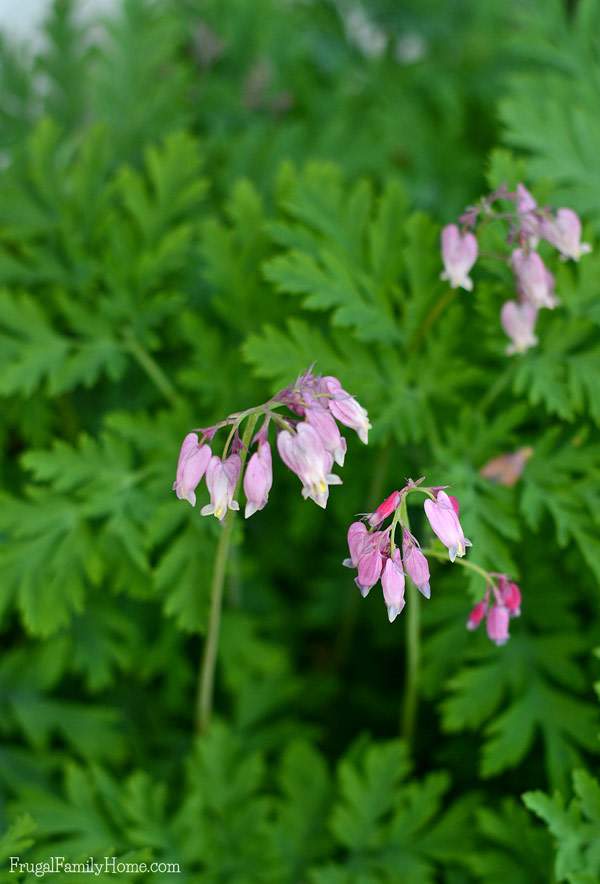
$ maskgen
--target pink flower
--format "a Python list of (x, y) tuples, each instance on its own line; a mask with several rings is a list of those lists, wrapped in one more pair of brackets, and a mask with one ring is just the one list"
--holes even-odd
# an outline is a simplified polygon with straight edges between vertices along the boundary
[(405, 579), (400, 556), (400, 551), (396, 548), (392, 558), (388, 558), (383, 569), (381, 577), (384, 599), (387, 607), (389, 622), (393, 622), (397, 616), (402, 610), (405, 604), (404, 591), (405, 593)]
[(486, 600), (483, 600), (474, 606), (469, 615), (467, 622), (467, 629), (472, 630), (470, 631), (477, 629), (487, 612), (487, 604)]
[(425, 598), (429, 599), (431, 594), (430, 587), (430, 575), (428, 562), (425, 556), (419, 548), (416, 540), (408, 531), (403, 530), (403, 550), (402, 555), (405, 572)]
[(445, 270), (441, 275), (441, 279), (449, 281), (452, 288), (461, 287), (469, 292), (473, 289), (473, 283), (468, 274), (477, 259), (478, 251), (478, 245), (475, 235), (469, 232), (461, 234), (456, 224), (449, 224), (444, 227), (441, 234), (442, 256)]
[(341, 435), (334, 419), (330, 413), (319, 404), (308, 406), (305, 413), (307, 422), (316, 430), (326, 451), (330, 453), (337, 464), (343, 467), (347, 447), (346, 441)]
[(501, 312), (501, 325), (511, 341), (506, 350), (507, 355), (524, 352), (539, 343), (534, 331), (537, 318), (537, 308), (528, 302), (519, 303), (511, 300), (504, 303)]
[(233, 498), (241, 470), (241, 460), (239, 454), (232, 454), (224, 462), (217, 456), (211, 457), (206, 473), (206, 483), (210, 494), (211, 502), (200, 510), (202, 515), (214, 515), (219, 521), (223, 521), (228, 509), (239, 511), (239, 504)]
[(529, 191), (522, 184), (518, 184), (516, 193), (517, 199), (517, 210), (520, 217), (521, 229), (522, 233), (527, 237), (528, 244), (531, 248), (535, 248), (538, 244), (540, 233), (540, 222), (535, 212), (537, 208), (537, 203)]
[(194, 507), (196, 500), (195, 490), (206, 472), (212, 453), (208, 445), (198, 446), (198, 437), (196, 433), (188, 433), (184, 439), (180, 450), (175, 481), (173, 487), (178, 498), (187, 500)]
[(371, 427), (366, 410), (349, 394), (343, 389), (339, 380), (332, 376), (326, 376), (320, 379), (321, 391), (328, 397), (326, 401), (329, 409), (334, 418), (344, 425), (355, 430), (363, 443), (368, 445), (368, 432)]
[(378, 581), (382, 571), (383, 559), (379, 546), (371, 544), (361, 556), (358, 562), (358, 576), (354, 579), (363, 597), (367, 596), (370, 590)]
[(523, 447), (512, 453), (503, 454), (491, 460), (481, 468), (480, 473), (484, 477), (501, 485), (508, 487), (512, 487), (517, 483), (521, 476), (528, 460), (533, 455), (533, 447)]
[(497, 604), (492, 607), (487, 616), (486, 624), (488, 637), (498, 646), (504, 645), (509, 640), (509, 633), (508, 629), (509, 623), (509, 612), (507, 608), (502, 605)]
[(394, 491), (380, 504), (374, 512), (369, 515), (369, 524), (373, 527), (378, 525), (387, 518), (395, 511), (399, 504), (401, 496), (400, 491)]
[(347, 567), (357, 567), (360, 556), (361, 556), (369, 537), (366, 525), (360, 521), (352, 523), (349, 527), (347, 534), (347, 538), (350, 555), (350, 558), (344, 559), (343, 564)]
[(522, 597), (520, 589), (518, 585), (510, 580), (503, 574), (499, 579), (499, 591), (502, 604), (508, 610), (510, 617), (519, 617), (521, 612), (520, 609)]
[(341, 478), (331, 473), (333, 458), (330, 453), (326, 451), (320, 438), (314, 427), (304, 421), (296, 425), (296, 431), (292, 433), (286, 430), (279, 432), (277, 439), (278, 451), (283, 461), (300, 479), (303, 485), (302, 494), (304, 498), (310, 498), (324, 509), (327, 503), (329, 491), (329, 485), (342, 484)]
[(541, 231), (544, 238), (560, 251), (563, 258), (578, 261), (581, 256), (591, 251), (591, 245), (580, 242), (581, 234), (581, 223), (579, 217), (573, 210), (566, 208), (559, 208), (554, 219), (544, 218), (541, 227)]
[(259, 443), (258, 449), (252, 456), (249, 461), (245, 472), (243, 486), (246, 497), (245, 518), (248, 518), (256, 512), (263, 509), (267, 502), (273, 479), (271, 448), (267, 441)]
[(425, 512), (434, 533), (449, 550), (449, 557), (452, 562), (458, 557), (465, 556), (466, 547), (471, 545), (470, 541), (465, 538), (459, 519), (447, 494), (440, 490), (437, 494), (435, 501), (430, 499), (426, 500), (424, 506)]
[(512, 254), (511, 261), (513, 269), (517, 278), (518, 288), (524, 299), (535, 308), (547, 308), (552, 309), (556, 306), (557, 302), (553, 292), (554, 279), (547, 270), (541, 258), (537, 252), (520, 249), (515, 249)]

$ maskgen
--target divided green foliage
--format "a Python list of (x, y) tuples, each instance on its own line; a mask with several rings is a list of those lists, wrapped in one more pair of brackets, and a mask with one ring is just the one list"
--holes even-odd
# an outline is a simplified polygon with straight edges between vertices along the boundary
[[(469, 662), (448, 681), (449, 695), (441, 704), (444, 728), (451, 733), (467, 728), (479, 730), (483, 725), (480, 767), (482, 777), (491, 777), (519, 764), (541, 738), (544, 754), (544, 762), (549, 780), (558, 787), (565, 787), (570, 772), (581, 760), (581, 751), (597, 751), (598, 716), (594, 705), (579, 694), (586, 686), (586, 678), (575, 658), (586, 649), (586, 639), (571, 632), (548, 631), (540, 635), (529, 634), (524, 624), (513, 625), (513, 635), (508, 646), (497, 650), (475, 645), (468, 655)], [(529, 592), (530, 605), (535, 597)]]
[(599, 66), (595, 36), (600, 23), (600, 11), (594, 0), (583, 0), (572, 7), (555, 0), (542, 5), (530, 4), (523, 5), (519, 14), (516, 48), (530, 64), (511, 79), (508, 95), (501, 104), (501, 113), (506, 129), (505, 138), (509, 144), (528, 153), (526, 163), (530, 178), (551, 180), (555, 198), (563, 205), (573, 205), (593, 218), (598, 230), (598, 198), (600, 186), (597, 158), (600, 147), (600, 126), (596, 112), (599, 94), (598, 76)]
[[(437, 253), (439, 230), (425, 215), (406, 216), (406, 198), (400, 184), (391, 180), (376, 200), (367, 181), (359, 182), (349, 194), (339, 170), (329, 165), (312, 164), (300, 175), (291, 166), (283, 170), (279, 183), (279, 198), (282, 216), (268, 225), (272, 238), (286, 250), (264, 264), (265, 277), (283, 294), (301, 295), (304, 308), (328, 315), (333, 330), (325, 332), (323, 320), (313, 320), (309, 326), (296, 319), (290, 320), (287, 331), (267, 325), (261, 334), (250, 335), (243, 351), (257, 372), (278, 382), (284, 376), (289, 378), (316, 360), (320, 371), (332, 372), (342, 363), (354, 393), (369, 403), (377, 439), (393, 435), (401, 442), (422, 440), (437, 405), (454, 406), (479, 376), (478, 371), (460, 359), (453, 332), (461, 323), (464, 309), (455, 303), (445, 318), (445, 334), (434, 328), (440, 308), (439, 301), (448, 292), (439, 279), (440, 268)], [(442, 375), (449, 358), (456, 364), (456, 373)]]
[(584, 770), (576, 770), (573, 774), (574, 797), (567, 803), (558, 791), (551, 797), (539, 791), (525, 793), (523, 799), (527, 807), (545, 822), (557, 845), (555, 865), (555, 873), (557, 881), (565, 881), (571, 884), (593, 884), (600, 875), (600, 783)]

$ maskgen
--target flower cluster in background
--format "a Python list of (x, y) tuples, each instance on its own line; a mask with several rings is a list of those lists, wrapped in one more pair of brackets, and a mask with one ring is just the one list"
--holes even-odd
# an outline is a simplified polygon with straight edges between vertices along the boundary
[(504, 186), (485, 197), (475, 206), (469, 207), (459, 219), (461, 227), (451, 223), (442, 230), (441, 241), (444, 270), (440, 277), (448, 281), (452, 288), (462, 287), (468, 291), (473, 290), (473, 282), (469, 274), (479, 255), (479, 249), (475, 231), (492, 222), (502, 222), (507, 228), (507, 242), (511, 250), (510, 257), (505, 258), (514, 273), (517, 299), (510, 299), (503, 304), (500, 316), (502, 327), (511, 341), (506, 350), (508, 355), (524, 352), (539, 342), (534, 332), (540, 309), (554, 309), (558, 304), (554, 289), (555, 281), (537, 250), (540, 243), (545, 241), (558, 251), (562, 260), (577, 260), (592, 249), (589, 244), (581, 242), (581, 223), (577, 214), (569, 208), (560, 208), (555, 212), (546, 207), (541, 207), (521, 182), (513, 193)]
[[(341, 484), (341, 478), (332, 472), (334, 462), (343, 467), (346, 451), (346, 442), (338, 427), (338, 423), (355, 430), (362, 441), (367, 444), (370, 425), (366, 411), (342, 386), (339, 380), (332, 376), (316, 376), (309, 370), (292, 385), (281, 391), (266, 403), (232, 415), (210, 427), (187, 434), (181, 446), (173, 488), (178, 497), (195, 506), (197, 488), (204, 477), (211, 501), (201, 509), (201, 515), (213, 515), (222, 522), (228, 510), (239, 510), (239, 503), (234, 499), (247, 456), (251, 447), (255, 448), (245, 469), (243, 487), (246, 498), (245, 518), (264, 508), (272, 485), (272, 457), (268, 435), (271, 422), (278, 427), (277, 449), (285, 465), (297, 475), (302, 483), (302, 495), (324, 508), (328, 501), (329, 486)], [(226, 427), (229, 431), (221, 457), (213, 454), (210, 444), (218, 431)], [(244, 421), (249, 435), (246, 440), (239, 434)], [(263, 423), (254, 435), (254, 426), (260, 418)], [(280, 408), (287, 408), (292, 415), (279, 413)]]
[[(510, 617), (520, 615), (521, 594), (518, 586), (505, 575), (490, 573), (463, 559), (470, 542), (465, 536), (460, 521), (460, 508), (457, 498), (447, 494), (443, 487), (427, 487), (422, 485), (422, 479), (415, 482), (409, 479), (403, 488), (392, 492), (377, 508), (349, 526), (347, 537), (350, 556), (344, 560), (343, 565), (357, 570), (355, 581), (363, 597), (380, 581), (390, 623), (394, 621), (406, 605), (405, 593), (407, 576), (426, 599), (431, 597), (428, 556), (456, 561), (478, 572), (486, 582), (485, 595), (472, 611), (467, 622), (468, 629), (474, 629), (486, 618), (488, 637), (497, 644), (504, 644), (508, 638), (508, 624)], [(425, 495), (424, 512), (432, 531), (447, 550), (447, 554), (435, 546), (423, 548), (411, 531), (408, 516), (407, 499), (413, 492)], [(401, 541), (397, 543), (395, 532), (400, 529)], [(392, 520), (384, 527), (388, 519)]]

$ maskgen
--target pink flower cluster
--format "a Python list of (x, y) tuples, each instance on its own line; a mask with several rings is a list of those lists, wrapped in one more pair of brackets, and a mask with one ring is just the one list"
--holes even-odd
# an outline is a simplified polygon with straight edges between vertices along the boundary
[(519, 586), (513, 582), (504, 574), (489, 575), (497, 578), (497, 586), (488, 587), (483, 600), (476, 604), (470, 613), (467, 622), (467, 629), (476, 630), (485, 617), (487, 634), (491, 641), (500, 646), (505, 644), (509, 638), (509, 622), (511, 618), (520, 616), (521, 594)]
[[(424, 487), (421, 480), (416, 482), (409, 480), (401, 490), (393, 491), (377, 508), (349, 526), (347, 537), (350, 556), (342, 564), (357, 571), (355, 582), (362, 596), (366, 597), (373, 587), (380, 581), (390, 623), (394, 621), (404, 608), (407, 576), (425, 598), (430, 599), (430, 574), (428, 557), (445, 558), (439, 548), (422, 548), (410, 529), (407, 508), (407, 498), (414, 493), (425, 494), (424, 511), (430, 527), (437, 538), (446, 547), (450, 561), (462, 560), (471, 544), (465, 537), (459, 516), (460, 507), (456, 498), (446, 493), (443, 487)], [(504, 644), (508, 639), (508, 624), (510, 617), (520, 616), (521, 593), (518, 586), (503, 574), (492, 574), (465, 560), (460, 563), (485, 577), (487, 586), (484, 598), (472, 610), (467, 623), (468, 629), (473, 630), (486, 618), (488, 637), (497, 644)], [(401, 546), (396, 543), (395, 534), (398, 527), (401, 531)], [(382, 526), (391, 516), (391, 523), (386, 527)]]
[[(581, 222), (576, 213), (568, 208), (559, 208), (554, 214), (550, 208), (540, 207), (523, 184), (519, 184), (515, 192), (509, 192), (505, 186), (482, 199), (477, 206), (469, 207), (460, 219), (461, 229), (455, 224), (449, 224), (442, 230), (441, 241), (444, 270), (440, 278), (447, 280), (453, 288), (461, 287), (471, 292), (473, 284), (469, 274), (479, 254), (478, 241), (473, 231), (495, 221), (506, 222), (508, 230), (507, 240), (512, 249), (511, 256), (507, 260), (514, 273), (518, 298), (506, 301), (502, 307), (500, 316), (502, 327), (511, 341), (506, 350), (508, 355), (524, 352), (538, 343), (535, 328), (539, 309), (555, 309), (558, 303), (554, 290), (555, 280), (537, 250), (541, 241), (546, 241), (559, 252), (562, 260), (577, 260), (591, 250), (591, 245), (581, 242)], [(497, 202), (505, 204), (499, 209), (494, 206)]]
[[(339, 380), (332, 376), (316, 376), (309, 370), (293, 384), (262, 405), (233, 415), (212, 426), (186, 435), (181, 446), (173, 488), (178, 497), (195, 506), (197, 488), (204, 477), (210, 496), (210, 503), (202, 507), (201, 515), (213, 515), (222, 522), (228, 510), (240, 510), (235, 497), (246, 455), (239, 433), (240, 426), (246, 419), (264, 417), (262, 426), (250, 441), (249, 448), (255, 446), (244, 473), (243, 486), (246, 499), (245, 514), (246, 518), (265, 507), (273, 481), (271, 448), (267, 437), (271, 421), (278, 426), (277, 448), (283, 462), (301, 480), (303, 497), (311, 499), (324, 509), (327, 503), (330, 485), (341, 484), (342, 479), (332, 472), (334, 462), (342, 467), (346, 452), (346, 442), (338, 427), (338, 423), (355, 430), (362, 441), (367, 444), (370, 425), (366, 411), (342, 386)], [(219, 429), (229, 428), (229, 434), (221, 457), (214, 455), (209, 444)], [(282, 416), (278, 410), (287, 407), (292, 415)]]
[[(406, 513), (406, 497), (414, 491), (428, 495), (424, 505), (425, 514), (433, 531), (441, 542), (447, 547), (450, 561), (465, 555), (466, 548), (472, 545), (465, 537), (459, 518), (459, 506), (455, 498), (448, 496), (442, 488), (425, 488), (418, 482), (409, 481), (402, 489), (392, 492), (373, 513), (366, 514), (362, 519), (351, 524), (347, 535), (350, 557), (342, 562), (345, 566), (357, 569), (356, 584), (364, 598), (380, 579), (390, 622), (394, 621), (405, 605), (405, 576), (409, 577), (417, 588), (426, 598), (430, 598), (430, 575), (428, 561), (417, 540), (411, 532)], [(401, 551), (395, 540), (395, 532), (398, 525), (402, 533)], [(387, 528), (380, 527), (391, 515), (393, 519)]]

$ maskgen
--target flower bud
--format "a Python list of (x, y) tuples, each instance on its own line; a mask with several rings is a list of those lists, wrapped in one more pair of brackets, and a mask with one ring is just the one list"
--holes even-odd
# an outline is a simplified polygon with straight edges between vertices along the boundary
[(401, 496), (399, 491), (394, 491), (380, 504), (374, 512), (369, 515), (369, 524), (373, 527), (378, 525), (387, 518), (395, 511), (399, 504)]
[(504, 645), (509, 640), (509, 633), (508, 629), (509, 623), (509, 613), (507, 608), (502, 605), (495, 604), (488, 613), (486, 624), (488, 637), (498, 646)]
[(450, 500), (445, 492), (441, 490), (437, 494), (435, 501), (430, 499), (426, 500), (424, 506), (425, 512), (432, 529), (441, 542), (448, 548), (450, 561), (454, 561), (457, 557), (463, 557), (466, 551), (466, 547), (471, 545), (470, 541), (465, 538), (460, 522)]
[(176, 477), (173, 487), (178, 498), (187, 500), (194, 507), (196, 500), (195, 490), (206, 472), (212, 453), (208, 445), (198, 446), (198, 436), (194, 433), (188, 433), (184, 439), (179, 454)]
[(250, 459), (245, 472), (243, 486), (247, 501), (245, 508), (245, 518), (248, 518), (256, 512), (263, 509), (267, 502), (273, 479), (271, 449), (269, 443), (265, 441), (260, 443), (257, 450)]
[(430, 587), (430, 575), (428, 562), (426, 557), (420, 550), (416, 541), (408, 531), (403, 531), (403, 549), (402, 556), (405, 572), (425, 598), (429, 599), (431, 594)]
[(441, 234), (442, 256), (445, 270), (441, 275), (441, 279), (449, 281), (452, 288), (461, 287), (470, 292), (473, 288), (473, 283), (468, 274), (477, 259), (478, 251), (477, 239), (473, 233), (468, 232), (461, 234), (457, 226), (452, 223), (444, 227)]
[(377, 583), (381, 574), (383, 561), (381, 553), (377, 547), (370, 547), (367, 551), (363, 553), (358, 562), (358, 575), (355, 581), (363, 597), (366, 597), (371, 588)]
[(547, 270), (539, 254), (534, 251), (525, 251), (521, 249), (517, 249), (512, 252), (511, 261), (513, 270), (517, 278), (518, 288), (524, 299), (532, 306), (538, 309), (543, 308), (553, 309), (557, 303), (553, 290), (554, 279)]
[(322, 392), (326, 394), (328, 398), (326, 399), (329, 410), (335, 419), (344, 425), (356, 431), (363, 444), (368, 444), (368, 432), (371, 427), (366, 410), (349, 394), (343, 389), (339, 380), (331, 375), (321, 378), (320, 384)]
[(396, 549), (392, 558), (388, 558), (383, 569), (381, 580), (384, 599), (387, 607), (389, 622), (393, 622), (398, 614), (401, 612), (405, 605), (405, 579), (400, 556), (400, 551)]
[(347, 534), (348, 545), (351, 558), (343, 560), (343, 564), (348, 567), (356, 567), (368, 541), (369, 537), (367, 529), (364, 523), (360, 521), (355, 521), (349, 527)]
[(487, 613), (487, 603), (483, 600), (474, 606), (469, 615), (466, 626), (470, 631), (477, 629)]

